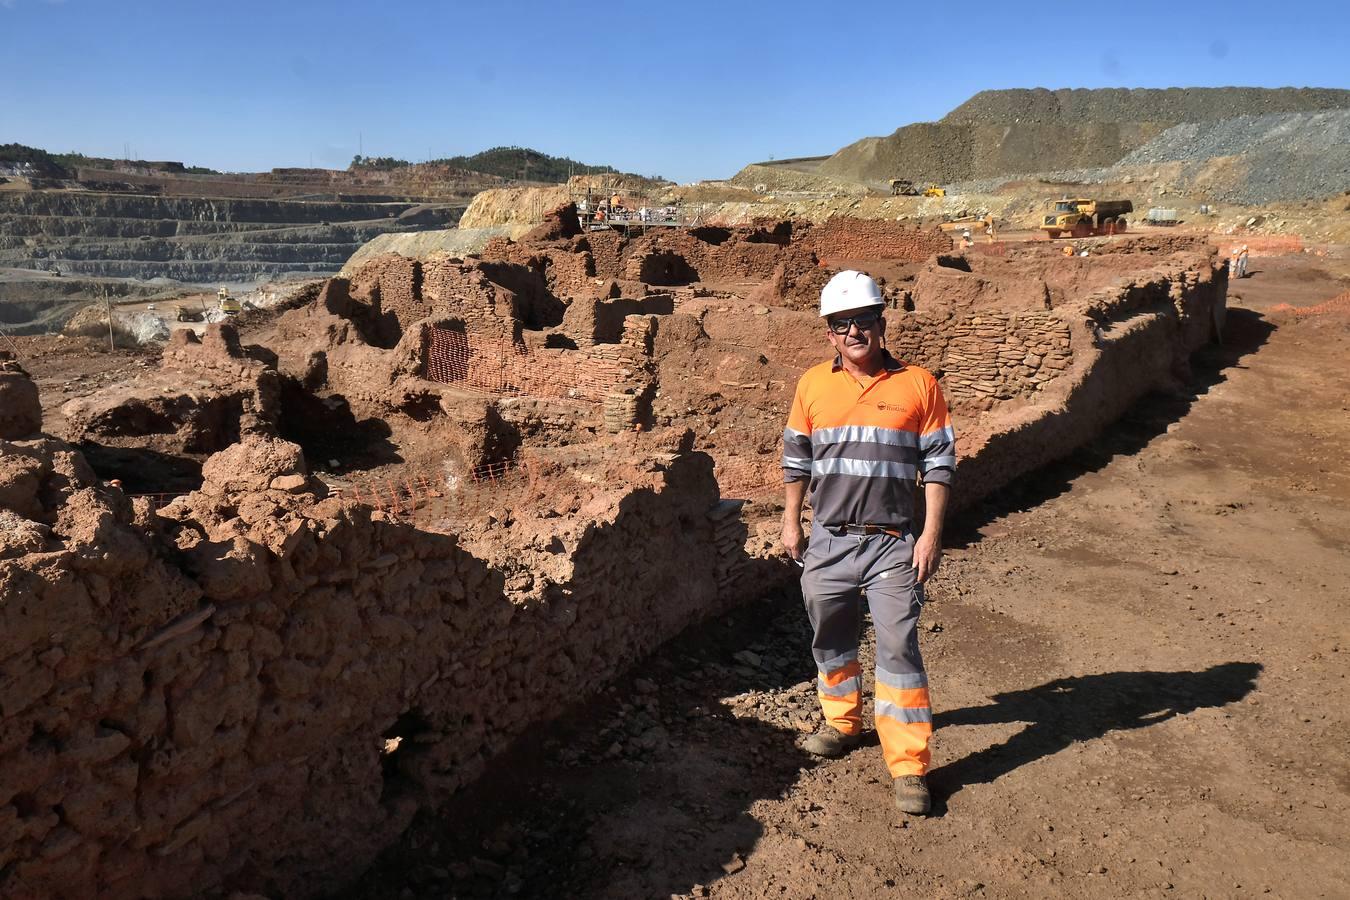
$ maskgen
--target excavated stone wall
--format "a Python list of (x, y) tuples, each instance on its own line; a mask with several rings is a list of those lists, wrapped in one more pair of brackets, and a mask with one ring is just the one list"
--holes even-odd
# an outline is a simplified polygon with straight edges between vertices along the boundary
[[(726, 522), (707, 457), (698, 454), (639, 460), (622, 468), (587, 500), (587, 514), (557, 531), (567, 570), (526, 601), (506, 590), (504, 575), (461, 547), (454, 536), (424, 532), (336, 499), (323, 499), (295, 445), (250, 435), (205, 464), (203, 488), (156, 514), (100, 483), (76, 452), (50, 438), (0, 445), (3, 514), (22, 527), (0, 529), (0, 785), (0, 894), (8, 898), (187, 896), (225, 888), (301, 897), (330, 889), (359, 870), (406, 825), (418, 807), (443, 801), (513, 739), (601, 685), (683, 626), (723, 606), (716, 577), (736, 571), (744, 530)], [(662, 554), (644, 549), (659, 534)]]
[(959, 412), (991, 410), (997, 401), (1031, 397), (1049, 381), (1065, 372), (1072, 360), (1069, 322), (1056, 313), (1027, 311), (1007, 313), (988, 311), (978, 314), (951, 318), (925, 313), (901, 318), (889, 342), (890, 350), (899, 357), (940, 374), (945, 392), (952, 409)]
[[(758, 227), (616, 242), (606, 265), (626, 266), (669, 248), (692, 266), (753, 267), (763, 281), (732, 291), (698, 285), (622, 298), (555, 296), (546, 267), (499, 259), (377, 259), (276, 320), (269, 347), (247, 345), (227, 326), (170, 346), (163, 367), (99, 407), (116, 436), (87, 415), (74, 438), (156, 441), (114, 415), (147, 403), (176, 379), (204, 392), (242, 390), (234, 442), (201, 464), (199, 489), (157, 511), (103, 483), (73, 447), (11, 425), (0, 445), (0, 897), (189, 895), (237, 889), (300, 897), (333, 889), (404, 828), (417, 809), (441, 804), (513, 740), (593, 691), (682, 627), (791, 577), (791, 568), (766, 560), (778, 523), (745, 515), (730, 497), (778, 494), (781, 429), (798, 375), (828, 355), (819, 318), (772, 285), (818, 278), (815, 254), (797, 251), (811, 236)], [(1119, 240), (1095, 259), (1063, 259), (1034, 248), (1009, 260), (937, 256), (889, 290), (889, 343), (896, 355), (934, 370), (952, 399), (960, 449), (955, 506), (964, 506), (1089, 440), (1147, 391), (1170, 383), (1222, 320), (1227, 274), (1208, 244), (1136, 247)], [(524, 463), (482, 516), (454, 518), (444, 477), (422, 528), (329, 493), (284, 434), (301, 401), (383, 426), (405, 459), (426, 439), (443, 476), (457, 477), (519, 448)], [(462, 347), (480, 350), (446, 381), (427, 380), (433, 335), (462, 335)], [(590, 235), (548, 236), (544, 251), (598, 259)], [(3, 396), (27, 396), (21, 371), (0, 369)], [(541, 249), (503, 244), (505, 254)]]
[(488, 242), (482, 258), (522, 266), (539, 274), (557, 297), (614, 296), (615, 287), (632, 290), (648, 286), (675, 287), (693, 283), (716, 284), (764, 283), (773, 294), (764, 301), (791, 305), (818, 293), (822, 260), (893, 260), (918, 263), (952, 249), (952, 238), (939, 230), (919, 230), (894, 222), (836, 217), (819, 226), (787, 221), (757, 221), (748, 226), (727, 227), (708, 225), (687, 229), (656, 228), (633, 237), (609, 230), (582, 232), (576, 221), (575, 207), (568, 203), (548, 213), (543, 223), (518, 242), (502, 237)]
[(946, 332), (954, 337), (943, 357), (944, 383), (955, 399), (954, 408), (964, 414), (955, 502), (963, 506), (1062, 456), (1096, 436), (1146, 394), (1177, 385), (1188, 371), (1190, 355), (1220, 332), (1226, 311), (1227, 270), (1211, 246), (1204, 252), (1177, 255), (1160, 262), (1144, 254), (1141, 261), (1154, 262), (1133, 276), (1089, 292), (1051, 312), (973, 313), (951, 323)]
[(68, 402), (62, 409), (65, 419), (65, 438), (75, 442), (92, 442), (104, 447), (139, 448), (151, 443), (161, 452), (177, 454), (209, 454), (223, 449), (239, 439), (241, 419), (247, 417), (275, 424), (280, 414), (280, 384), (269, 364), (247, 355), (233, 326), (213, 325), (200, 340), (190, 329), (176, 330), (162, 354), (161, 367), (108, 390)]
[(936, 229), (922, 229), (883, 219), (861, 219), (834, 217), (813, 228), (808, 232), (808, 241), (816, 256), (827, 261), (898, 259), (919, 262), (940, 253), (949, 252), (953, 246), (952, 238), (946, 233)]
[[(1224, 314), (1227, 271), (1204, 241), (1156, 247), (1146, 242), (1133, 253), (1124, 241), (1093, 259), (1071, 259), (1030, 248), (1024, 258), (1009, 260), (941, 259), (925, 266), (900, 292), (914, 310), (888, 309), (887, 347), (900, 358), (936, 373), (955, 415), (961, 456), (955, 503), (965, 505), (1085, 443), (1148, 391), (1168, 386), (1185, 371), (1189, 354), (1212, 337)], [(772, 460), (797, 378), (807, 368), (829, 357), (823, 331), (815, 312), (714, 298), (681, 301), (674, 315), (659, 318), (654, 353), (660, 392), (653, 407), (658, 425), (684, 423), (699, 433), (699, 446), (717, 457), (720, 477), (735, 496), (763, 496), (777, 491)]]

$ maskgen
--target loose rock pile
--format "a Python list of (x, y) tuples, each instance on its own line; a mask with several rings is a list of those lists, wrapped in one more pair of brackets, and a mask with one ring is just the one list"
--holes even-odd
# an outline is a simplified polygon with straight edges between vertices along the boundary
[(1004, 181), (1041, 172), (1046, 179), (1070, 181), (1108, 181), (1124, 174), (1118, 167), (1237, 154), (1252, 156), (1236, 173), (1219, 173), (1212, 199), (1244, 203), (1322, 196), (1347, 188), (1344, 116), (1350, 108), (1350, 91), (1323, 89), (1194, 88), (1186, 89), (1009, 90), (981, 92), (936, 123), (909, 124), (885, 138), (869, 137), (839, 150), (819, 167), (822, 174), (878, 185), (893, 177), (958, 184), (961, 192), (982, 192)]
[(1209, 201), (1251, 205), (1327, 197), (1350, 189), (1350, 109), (1319, 112), (1277, 113), (1175, 125), (1107, 167), (1029, 171), (961, 182), (953, 189), (970, 193), (992, 193), (1008, 182), (1034, 179), (1066, 184), (1151, 183), (1161, 180), (1166, 191), (1200, 194)]

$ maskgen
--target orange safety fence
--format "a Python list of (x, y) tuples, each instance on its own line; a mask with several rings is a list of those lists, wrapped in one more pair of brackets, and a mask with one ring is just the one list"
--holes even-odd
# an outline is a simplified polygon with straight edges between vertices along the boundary
[(1004, 241), (996, 241), (983, 243), (977, 242), (968, 247), (964, 248), (965, 252), (973, 252), (985, 255), (1004, 257), (1008, 255), (1008, 243)]
[(1270, 256), (1300, 253), (1304, 251), (1303, 238), (1299, 235), (1277, 235), (1273, 236), (1232, 237), (1219, 242), (1220, 253), (1228, 257), (1246, 245), (1250, 256)]
[(374, 510), (409, 519), (461, 519), (476, 515), (488, 508), (506, 506), (525, 499), (536, 492), (539, 478), (534, 462), (526, 456), (479, 465), (462, 475), (451, 474), (443, 468), (406, 467), (396, 472), (348, 478), (331, 486), (333, 493), (342, 498), (370, 506)]
[(424, 331), (424, 377), (429, 380), (497, 395), (524, 396), (601, 402), (628, 378), (630, 370), (616, 362), (584, 355), (584, 351), (568, 351), (567, 355), (577, 358), (530, 353), (525, 345), (506, 340), (467, 334), (461, 330), (438, 326), (427, 326)]
[(1299, 318), (1333, 314), (1350, 314), (1350, 291), (1346, 291), (1326, 301), (1312, 306), (1296, 307), (1286, 303), (1282, 303), (1272, 307), (1272, 312), (1290, 313)]

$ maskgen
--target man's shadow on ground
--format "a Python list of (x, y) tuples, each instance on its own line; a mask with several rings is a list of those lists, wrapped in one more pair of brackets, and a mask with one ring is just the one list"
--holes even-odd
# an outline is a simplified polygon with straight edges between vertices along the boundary
[(1196, 672), (1116, 672), (1058, 679), (1033, 688), (995, 695), (992, 704), (938, 714), (936, 727), (1026, 722), (1028, 726), (1002, 743), (980, 750), (931, 772), (930, 782), (934, 797), (934, 815), (945, 813), (945, 801), (965, 786), (991, 782), (1021, 766), (1063, 750), (1074, 743), (1096, 739), (1111, 731), (1146, 727), (1204, 707), (1217, 707), (1238, 701), (1253, 690), (1262, 665), (1254, 662), (1229, 662)]

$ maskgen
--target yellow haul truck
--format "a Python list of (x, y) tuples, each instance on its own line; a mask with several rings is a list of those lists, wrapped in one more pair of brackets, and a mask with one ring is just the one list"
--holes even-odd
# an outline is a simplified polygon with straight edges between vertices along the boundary
[(1096, 200), (1080, 198), (1074, 199), (1066, 198), (1055, 203), (1052, 213), (1045, 216), (1041, 228), (1051, 240), (1066, 232), (1074, 238), (1120, 233), (1126, 231), (1127, 225), (1124, 215), (1133, 211), (1132, 201), (1126, 200)]

